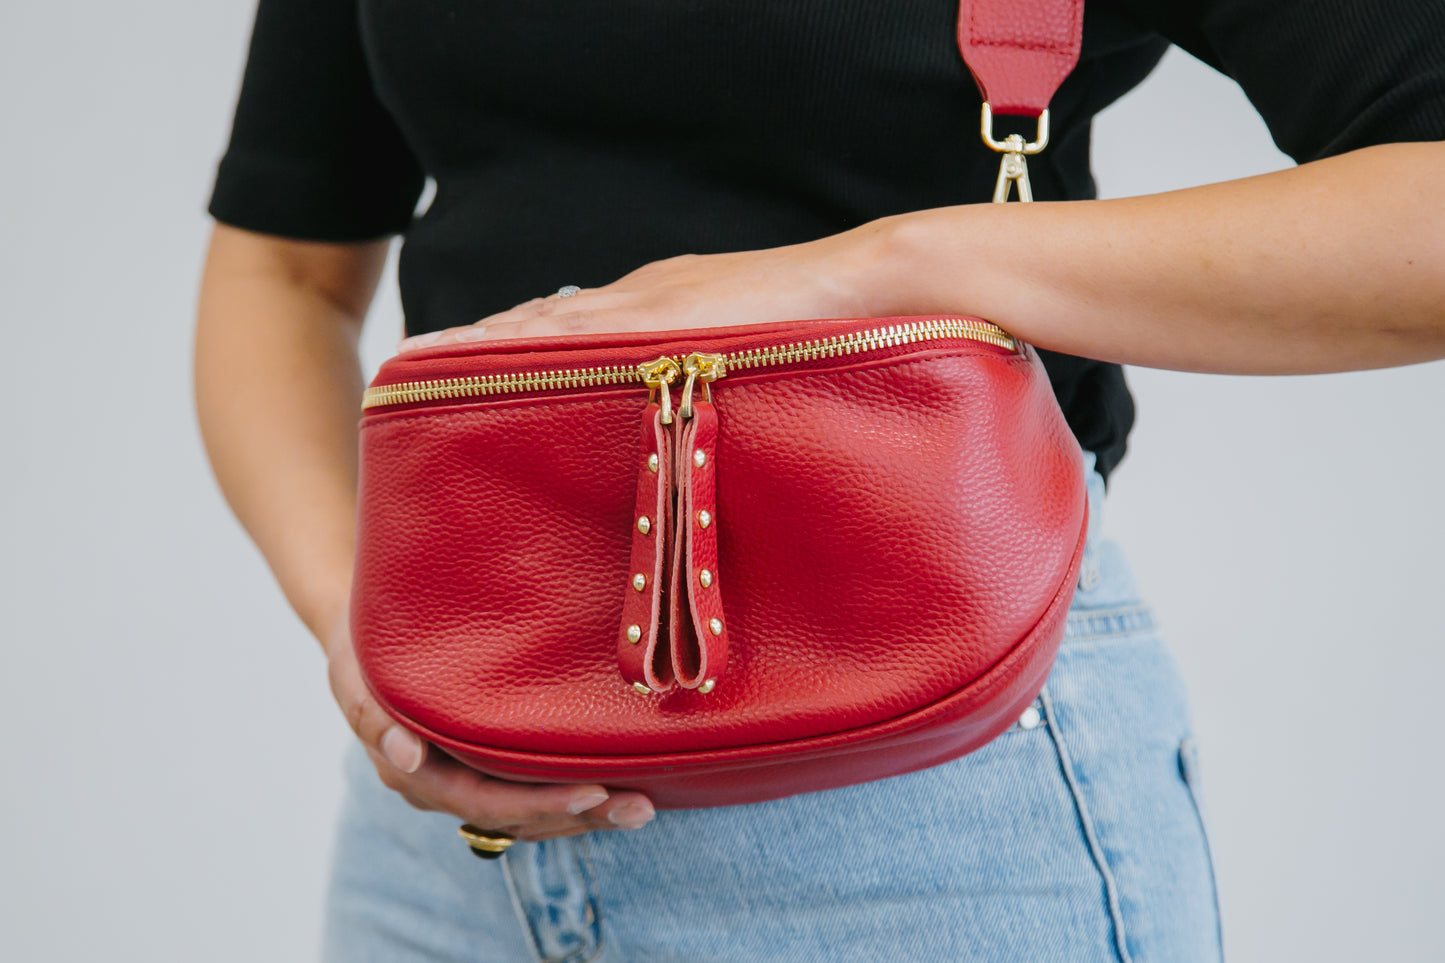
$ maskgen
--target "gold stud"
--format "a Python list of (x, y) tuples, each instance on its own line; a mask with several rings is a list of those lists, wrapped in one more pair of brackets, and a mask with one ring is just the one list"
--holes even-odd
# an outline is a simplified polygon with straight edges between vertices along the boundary
[(659, 459), (657, 454), (654, 453), (649, 455), (647, 463), (649, 471), (656, 473), (659, 469)]
[(651, 694), (652, 690), (647, 686), (640, 682), (633, 683), (633, 688), (638, 694), (645, 695)]
[(723, 628), (721, 620), (717, 618), (712, 618), (709, 622), (709, 628), (714, 636), (720, 635)]
[(646, 585), (646, 576), (642, 573), (636, 573), (632, 579), (632, 584), (635, 589), (640, 592), (644, 590)]
[(695, 466), (699, 468), (703, 467), (706, 461), (707, 456), (705, 450), (697, 449), (693, 455), (693, 461)]
[(649, 534), (651, 527), (650, 519), (646, 516), (640, 516), (637, 522), (637, 528), (640, 533), (644, 535)]
[(712, 516), (706, 509), (698, 511), (697, 518), (699, 525), (703, 528), (709, 527), (712, 521)]
[(710, 587), (713, 581), (713, 574), (707, 569), (702, 569), (699, 573), (699, 581), (704, 588)]
[(641, 638), (641, 629), (638, 624), (628, 625), (626, 632), (626, 636), (629, 642), (635, 644), (639, 642)]
[(713, 691), (716, 683), (715, 679), (708, 679), (701, 684), (698, 688), (698, 692), (702, 694), (707, 694)]

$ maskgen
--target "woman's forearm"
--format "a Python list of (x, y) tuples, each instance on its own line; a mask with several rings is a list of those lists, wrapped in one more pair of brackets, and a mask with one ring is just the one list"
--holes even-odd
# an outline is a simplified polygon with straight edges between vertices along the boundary
[(865, 245), (877, 244), (879, 270), (868, 275), (866, 300), (877, 314), (971, 313), (991, 319), (1041, 347), (1122, 363), (1184, 370), (1237, 373), (1303, 373), (1379, 367), (1445, 358), (1445, 143), (1386, 145), (1252, 178), (1155, 195), (1107, 201), (965, 206), (935, 209), (885, 219), (857, 229)]
[(354, 545), (357, 417), (363, 384), (357, 354), (357, 337), (387, 250), (384, 242), (345, 245), (293, 242), (218, 226), (213, 236), (200, 293), (195, 356), (196, 396), (201, 429), (215, 473), (228, 502), (267, 560), (295, 610), (320, 639), (333, 628), (349, 586)]

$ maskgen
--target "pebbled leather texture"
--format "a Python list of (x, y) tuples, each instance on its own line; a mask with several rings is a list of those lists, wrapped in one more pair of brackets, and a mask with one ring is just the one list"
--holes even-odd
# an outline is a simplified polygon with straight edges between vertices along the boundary
[[(505, 778), (551, 782), (594, 782), (646, 792), (663, 808), (751, 802), (889, 776), (945, 761), (976, 748), (1006, 728), (1038, 692), (1055, 655), (1082, 555), (1086, 508), (1082, 458), (1035, 353), (960, 340), (911, 344), (776, 367), (738, 368), (717, 381), (676, 445), (639, 384), (542, 391), (371, 409), (362, 420), (359, 534), (351, 625), (364, 676), (382, 705), (423, 737), (483, 771)], [(694, 331), (567, 337), (425, 348), (384, 364), (374, 385), (478, 374), (629, 364), (696, 351), (732, 352), (868, 329), (909, 319), (841, 319)], [(687, 596), (709, 565), (716, 595), (691, 594), (684, 623), (699, 644), (697, 667), (677, 657), (664, 629), (632, 646), (624, 637), (628, 611), (658, 613), (642, 629), (669, 624), (672, 599), (630, 587), (635, 573), (651, 573), (650, 591), (664, 576), (664, 559), (682, 558)], [(639, 423), (684, 498), (677, 515), (695, 527), (698, 506), (713, 505), (708, 529), (666, 523), (664, 466), (653, 489), (639, 463)], [(683, 685), (639, 696), (628, 676), (639, 671), (663, 688), (680, 660)], [(645, 504), (664, 519), (640, 542), (635, 518)], [(710, 694), (686, 687), (715, 676)], [(707, 451), (701, 471), (691, 461), (693, 447)], [(709, 638), (713, 616), (726, 631)]]
[(995, 114), (1037, 116), (1047, 107), (1054, 93), (1077, 63), (1082, 42), (1083, 0), (961, 0), (957, 29), (958, 47), (983, 95)]

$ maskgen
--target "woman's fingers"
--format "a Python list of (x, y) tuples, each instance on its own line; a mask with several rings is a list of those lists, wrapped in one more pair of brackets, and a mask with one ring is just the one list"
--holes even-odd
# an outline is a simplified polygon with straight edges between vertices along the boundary
[(487, 829), (501, 831), (530, 840), (597, 830), (638, 828), (652, 819), (655, 811), (644, 795), (630, 792), (611, 794), (599, 786), (532, 785), (493, 779), (435, 752), (415, 774), (399, 773), (374, 751), (369, 751), (383, 784), (401, 794), (417, 809), (446, 811), (463, 821)]
[(488, 777), (456, 761), (434, 753), (420, 770), (405, 777), (409, 790), (437, 807), (485, 828), (513, 828), (541, 824), (554, 827), (572, 823), (590, 828), (636, 828), (651, 819), (654, 811), (646, 797), (634, 792), (620, 791), (612, 794), (600, 785), (552, 785), (517, 783)]
[(399, 725), (393, 724), (383, 732), (379, 745), (382, 753), (391, 764), (404, 772), (411, 773), (417, 771), (425, 759), (426, 744), (414, 734)]
[(349, 637), (332, 639), (329, 646), (328, 673), (333, 694), (352, 730), (368, 749), (378, 752), (395, 768), (406, 773), (416, 772), (426, 759), (426, 744), (414, 734), (397, 724), (374, 700), (361, 677)]
[(548, 785), (517, 783), (488, 777), (439, 752), (427, 752), (426, 743), (394, 721), (371, 696), (361, 676), (349, 636), (343, 627), (328, 642), (329, 676), (333, 693), (347, 720), (372, 759), (382, 782), (418, 809), (444, 811), (479, 827), (504, 830), (522, 838), (541, 838), (599, 829), (638, 828), (652, 818), (655, 809), (643, 794), (625, 791), (610, 793), (601, 785)]
[(694, 275), (711, 263), (715, 271), (722, 270), (732, 255), (683, 255), (649, 263), (604, 287), (585, 289), (570, 297), (551, 296), (535, 298), (468, 325), (413, 336), (398, 344), (398, 353), (435, 345), (485, 340), (542, 337), (580, 333), (646, 331), (687, 326), (668, 317), (669, 307), (677, 304), (676, 290), (690, 287)]
[(347, 651), (337, 653), (329, 662), (329, 676), (334, 696), (352, 730), (367, 748), (381, 754), (394, 768), (407, 773), (414, 772), (423, 764), (426, 754), (425, 743), (412, 733), (399, 725), (376, 703), (362, 680), (357, 665), (347, 646)]
[(483, 318), (471, 324), (456, 326), (441, 331), (424, 333), (404, 339), (396, 348), (399, 353), (439, 344), (482, 339), (488, 337), (487, 331), (495, 325), (513, 323), (541, 316), (564, 313), (575, 309), (575, 300), (580, 294), (566, 299), (554, 296), (547, 298), (534, 298), (505, 311)]
[[(396, 347), (399, 353), (437, 345), (485, 340), (545, 336), (613, 329), (604, 326), (611, 315), (630, 322), (629, 312), (613, 312), (604, 310), (618, 303), (618, 297), (601, 295), (600, 290), (588, 292), (569, 298), (534, 299), (510, 309), (484, 318), (475, 323), (417, 335), (404, 340)], [(629, 327), (646, 328), (634, 321)]]

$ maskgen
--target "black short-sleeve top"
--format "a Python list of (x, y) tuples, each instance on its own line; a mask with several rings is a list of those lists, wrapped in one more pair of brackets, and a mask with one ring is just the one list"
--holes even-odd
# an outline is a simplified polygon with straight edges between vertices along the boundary
[[(231, 139), (218, 171), (209, 210), (219, 221), (252, 231), (305, 239), (344, 241), (404, 234), (399, 276), (408, 331), (415, 333), (466, 323), (568, 284), (598, 286), (663, 256), (772, 247), (832, 234), (885, 215), (989, 199), (999, 163), (977, 137), (978, 94), (954, 44), (955, 0), (260, 0)], [(1091, 117), (1146, 76), (1171, 41), (1240, 82), (1282, 150), (1301, 162), (1377, 143), (1445, 139), (1445, 4), (1437, 0), (1088, 0), (1081, 62), (1052, 101), (1052, 146), (1030, 166), (1034, 195), (1041, 200), (1094, 197), (1088, 154)], [(1070, 425), (1106, 475), (1123, 455), (1134, 408), (1118, 366), (1045, 352), (1045, 364)], [(437, 189), (424, 214), (413, 213), (428, 175)]]

